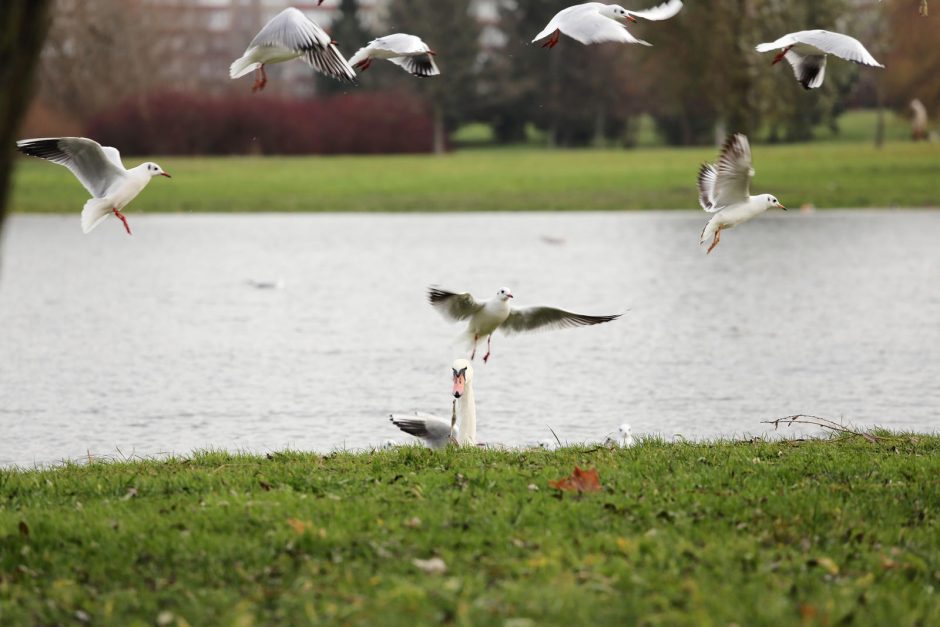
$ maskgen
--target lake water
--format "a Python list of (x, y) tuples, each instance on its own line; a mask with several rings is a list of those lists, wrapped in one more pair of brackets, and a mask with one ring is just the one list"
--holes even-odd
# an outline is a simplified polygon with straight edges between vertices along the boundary
[[(31, 466), (87, 456), (186, 454), (200, 447), (247, 451), (361, 449), (388, 439), (410, 440), (387, 422), (388, 413), (418, 410), (449, 416), (454, 327), (426, 304), (425, 289), (432, 283), (486, 297), (510, 285), (519, 304), (553, 304), (584, 313), (605, 314), (629, 310), (621, 320), (595, 327), (495, 338), (490, 364), (475, 363), (479, 440), (517, 446), (551, 437), (549, 426), (566, 442), (597, 441), (627, 421), (635, 433), (692, 438), (767, 434), (763, 420), (805, 412), (864, 426), (935, 432), (940, 424), (940, 211), (836, 211), (807, 214), (775, 212), (724, 234), (718, 249), (707, 258), (696, 242), (707, 215), (697, 212), (408, 215), (131, 215), (132, 238), (113, 219), (83, 237), (77, 216), (13, 216), (4, 229), (0, 288), (0, 465)], [(279, 281), (282, 289), (258, 289), (252, 281)]]

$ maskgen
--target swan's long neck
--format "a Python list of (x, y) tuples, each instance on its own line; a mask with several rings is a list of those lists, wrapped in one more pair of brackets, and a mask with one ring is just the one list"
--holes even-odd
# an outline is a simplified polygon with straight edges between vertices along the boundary
[(461, 446), (476, 446), (476, 419), (474, 395), (472, 385), (468, 382), (465, 386), (464, 394), (458, 399), (456, 409), (458, 416), (459, 431), (458, 436), (458, 444)]

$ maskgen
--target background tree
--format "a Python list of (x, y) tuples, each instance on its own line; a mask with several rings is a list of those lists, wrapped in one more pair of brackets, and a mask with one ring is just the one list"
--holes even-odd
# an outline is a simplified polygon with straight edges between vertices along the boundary
[[(441, 153), (446, 149), (447, 136), (461, 124), (473, 119), (477, 100), (477, 79), (481, 62), (480, 24), (471, 11), (472, 0), (453, 0), (446, 2), (438, 0), (397, 0), (389, 6), (387, 19), (388, 33), (400, 32), (412, 34), (422, 38), (437, 54), (436, 60), (442, 75), (423, 79), (403, 74), (399, 68), (381, 68), (397, 71), (392, 75), (397, 84), (413, 88), (429, 102), (434, 115), (434, 152)], [(370, 71), (378, 72), (379, 68), (373, 67)]]
[(0, 5), (0, 59), (4, 59), (0, 66), (0, 216), (0, 229), (5, 215), (8, 190), (15, 152), (12, 147), (20, 121), (25, 111), (32, 91), (34, 71), (49, 25), (49, 0), (4, 0)]

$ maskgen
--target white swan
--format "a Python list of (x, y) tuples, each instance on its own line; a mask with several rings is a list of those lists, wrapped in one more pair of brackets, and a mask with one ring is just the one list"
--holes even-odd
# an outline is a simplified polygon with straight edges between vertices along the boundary
[(452, 429), (452, 420), (424, 414), (410, 416), (391, 414), (390, 421), (403, 431), (421, 439), (432, 449), (443, 448), (453, 441), (460, 446), (476, 446), (476, 422), (475, 403), (472, 385), (473, 370), (469, 361), (465, 359), (456, 359), (452, 366), (453, 374), (453, 395), (455, 399), (454, 411), (456, 415), (457, 425)]

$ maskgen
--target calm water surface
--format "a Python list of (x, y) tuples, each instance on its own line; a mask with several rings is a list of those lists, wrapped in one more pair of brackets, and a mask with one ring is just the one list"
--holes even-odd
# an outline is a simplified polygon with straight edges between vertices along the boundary
[[(764, 434), (762, 420), (807, 412), (862, 425), (935, 432), (940, 422), (940, 212), (839, 211), (809, 215), (774, 213), (725, 234), (716, 252), (706, 258), (696, 241), (707, 216), (698, 213), (371, 215), (130, 215), (135, 235), (128, 238), (114, 220), (83, 237), (76, 216), (14, 216), (5, 226), (0, 297), (0, 465), (30, 465), (95, 455), (187, 453), (199, 448), (247, 450), (362, 448), (390, 439), (409, 440), (387, 422), (387, 413), (420, 410), (449, 416), (450, 368), (458, 327), (446, 324), (424, 301), (430, 283), (487, 297), (507, 284), (520, 304), (554, 304), (585, 313), (629, 312), (621, 320), (602, 326), (494, 339), (494, 359), (475, 368), (480, 440), (518, 446), (551, 436), (549, 426), (568, 442), (599, 440), (626, 421), (635, 432), (692, 438)], [(281, 279), (283, 289), (258, 289), (251, 282)]]

